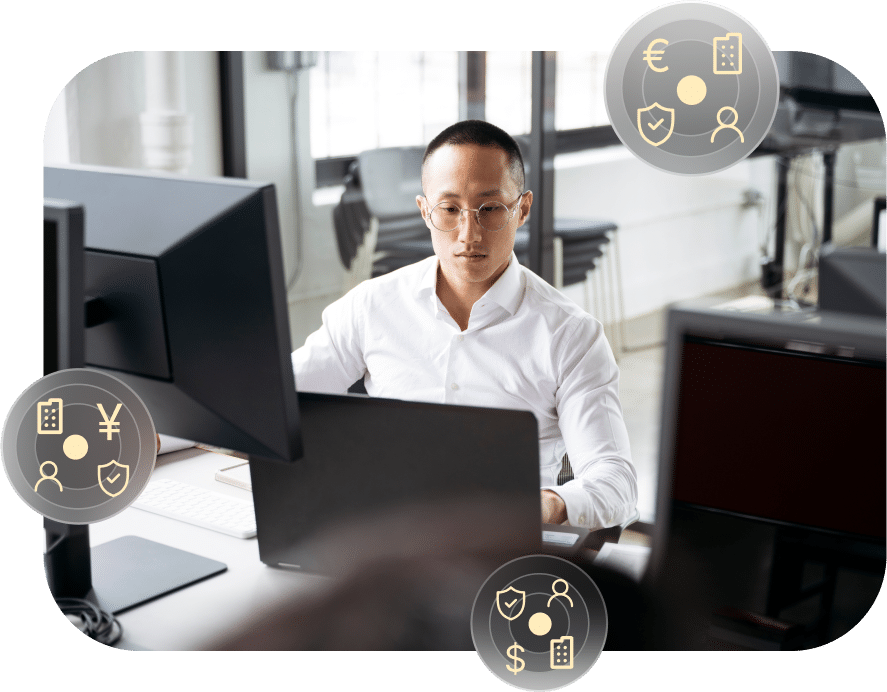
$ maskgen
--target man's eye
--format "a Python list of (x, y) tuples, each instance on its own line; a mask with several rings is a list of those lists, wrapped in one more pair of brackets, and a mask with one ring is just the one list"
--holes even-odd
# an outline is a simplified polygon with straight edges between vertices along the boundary
[(441, 206), (437, 208), (439, 208), (441, 212), (451, 214), (457, 213), (459, 210), (458, 208), (451, 206)]

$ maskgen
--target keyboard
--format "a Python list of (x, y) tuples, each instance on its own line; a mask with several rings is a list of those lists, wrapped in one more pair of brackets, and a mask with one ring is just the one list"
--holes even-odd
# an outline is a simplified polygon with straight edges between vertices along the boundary
[(132, 506), (150, 512), (243, 539), (250, 538), (257, 534), (253, 502), (235, 498), (187, 484), (167, 479), (151, 480)]

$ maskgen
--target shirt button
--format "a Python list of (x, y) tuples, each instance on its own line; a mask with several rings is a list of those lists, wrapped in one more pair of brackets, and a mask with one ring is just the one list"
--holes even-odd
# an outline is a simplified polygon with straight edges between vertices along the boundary
[(451, 389), (454, 390), (454, 391), (459, 389), (459, 385), (456, 383), (452, 383), (451, 385)]
[(579, 520), (580, 524), (584, 524), (586, 520), (586, 518), (584, 514), (582, 514), (581, 516), (580, 514)]
[(465, 336), (460, 334), (457, 338), (459, 342), (463, 342), (465, 337), (463, 337)]

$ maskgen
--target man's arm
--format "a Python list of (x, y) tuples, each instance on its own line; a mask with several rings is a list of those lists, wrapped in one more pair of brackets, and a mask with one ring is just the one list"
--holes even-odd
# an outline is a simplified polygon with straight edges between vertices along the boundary
[(346, 392), (349, 387), (367, 372), (363, 356), (363, 326), (361, 313), (363, 294), (363, 289), (359, 286), (325, 308), (322, 314), (322, 325), (306, 339), (305, 344), (292, 353), (292, 360), (297, 390), (337, 394)]
[[(637, 475), (631, 460), (629, 441), (618, 396), (618, 368), (600, 323), (595, 320), (581, 320), (579, 326), (561, 343), (563, 371), (556, 399), (559, 423), (575, 478), (562, 486), (546, 489), (561, 497), (569, 524), (594, 529), (616, 525), (628, 519), (634, 511), (637, 503)], [(553, 503), (552, 511), (558, 509), (557, 503)]]
[(568, 520), (566, 505), (562, 498), (552, 490), (545, 489), (541, 491), (542, 511), (542, 522), (552, 524), (562, 524)]

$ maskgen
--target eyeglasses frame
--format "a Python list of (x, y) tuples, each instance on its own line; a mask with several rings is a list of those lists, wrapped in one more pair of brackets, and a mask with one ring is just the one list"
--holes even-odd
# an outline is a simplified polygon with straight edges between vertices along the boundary
[[(512, 220), (523, 197), (529, 191), (523, 191), (520, 195), (517, 201), (513, 204), (513, 209), (508, 205), (504, 205), (510, 213), (509, 219), (499, 228), (495, 230), (487, 229), (480, 221), (479, 214), (480, 208), (475, 209), (469, 208), (459, 208), (460, 212), (457, 224), (452, 229), (446, 230), (441, 229), (436, 226), (431, 219), (434, 209), (438, 206), (445, 203), (447, 200), (442, 200), (434, 205), (430, 210), (425, 218), (437, 230), (444, 233), (451, 233), (459, 228), (462, 222), (462, 212), (474, 211), (476, 220), (479, 226), (485, 230), (492, 233), (497, 233), (506, 227)], [(427, 203), (427, 197), (423, 196)]]

